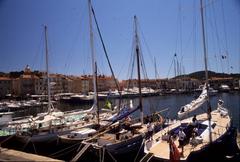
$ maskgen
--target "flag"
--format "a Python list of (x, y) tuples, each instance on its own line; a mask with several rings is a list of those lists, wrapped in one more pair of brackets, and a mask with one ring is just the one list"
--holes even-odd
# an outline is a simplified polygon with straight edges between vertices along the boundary
[(170, 157), (170, 162), (179, 162), (180, 160), (180, 153), (174, 142), (172, 141), (171, 136), (169, 142)]
[(222, 59), (226, 59), (226, 56), (224, 55), (222, 55)]
[(111, 109), (111, 102), (107, 100), (105, 104), (105, 108)]

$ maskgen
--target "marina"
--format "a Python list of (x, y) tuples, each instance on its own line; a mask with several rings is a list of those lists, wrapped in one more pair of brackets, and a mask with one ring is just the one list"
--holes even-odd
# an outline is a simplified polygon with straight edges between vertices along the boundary
[[(20, 3), (8, 1), (0, 3), (2, 8), (0, 16), (3, 22), (0, 41), (3, 45), (1, 50), (4, 54), (0, 62), (0, 96), (0, 161), (33, 161), (108, 162), (209, 162), (217, 161), (230, 162), (240, 162), (240, 64), (238, 32), (236, 26), (240, 24), (237, 5), (231, 0), (227, 3), (223, 0), (213, 1), (208, 0), (190, 1), (164, 1), (113, 2), (86, 0), (68, 2), (64, 0), (60, 0), (57, 6), (53, 0), (46, 3), (37, 0), (34, 4), (29, 0), (25, 0)], [(147, 41), (150, 37), (150, 47)]]
[[(175, 119), (177, 119), (177, 113), (180, 107), (194, 98), (194, 94), (186, 94), (184, 95), (171, 95), (159, 96), (145, 97), (143, 98), (144, 114), (151, 114), (151, 109), (158, 111), (165, 110), (163, 109), (168, 108), (168, 110), (161, 113), (164, 118)], [(73, 140), (75, 142), (69, 143), (64, 142), (60, 139), (55, 141), (49, 141), (53, 147), (48, 147), (48, 149), (45, 148), (47, 144), (40, 145), (36, 143), (34, 143), (38, 154), (47, 155), (52, 154), (51, 158), (58, 158), (61, 160), (71, 160), (77, 152), (73, 150), (79, 150), (81, 143)], [(226, 101), (224, 105), (229, 108), (229, 114), (231, 114), (232, 118), (233, 125), (239, 130), (240, 129), (239, 118), (240, 109), (238, 103), (240, 96), (238, 92), (234, 93), (219, 93), (211, 98), (211, 103), (214, 109), (217, 107), (218, 97)], [(10, 148), (16, 149), (21, 151), (35, 153), (34, 149), (32, 144), (30, 142), (23, 150), (23, 147), (18, 148), (24, 144), (18, 144), (13, 137), (14, 143)], [(81, 104), (76, 105), (68, 104), (62, 104), (59, 102), (57, 107), (61, 110), (66, 110), (70, 111), (78, 108), (82, 106)], [(91, 156), (92, 160), (98, 161), (98, 156), (94, 157), (89, 153), (90, 146), (85, 153), (81, 157), (78, 161), (87, 161), (89, 160), (88, 156)], [(200, 109), (190, 113), (188, 116), (192, 116), (195, 114), (199, 114), (204, 111), (200, 108)], [(141, 160), (144, 156), (143, 152), (140, 152), (137, 159)], [(132, 118), (138, 118), (138, 112), (132, 113)], [(133, 105), (137, 105), (139, 101), (136, 97), (133, 101)], [(134, 159), (136, 158), (138, 150), (133, 153), (131, 158)], [(68, 154), (68, 156), (64, 156), (65, 151), (70, 151), (71, 149), (72, 155)], [(115, 161), (109, 156), (111, 155), (106, 154), (106, 159)], [(3, 147), (8, 147), (5, 142), (0, 145)], [(118, 103), (118, 98), (111, 101), (114, 103)], [(100, 101), (100, 105), (105, 105), (104, 101)], [(92, 105), (85, 105), (87, 110)], [(47, 152), (41, 152), (42, 148), (44, 148), (43, 150)], [(185, 147), (186, 151), (185, 152), (186, 154), (188, 148)], [(197, 118), (200, 119), (200, 116), (197, 115)], [(58, 149), (54, 148), (58, 145)], [(202, 107), (206, 106), (203, 103)], [(237, 139), (239, 141), (239, 135)], [(7, 144), (11, 145), (11, 142)], [(58, 140), (58, 144), (56, 143)], [(64, 154), (61, 156), (59, 155)], [(164, 128), (167, 129), (169, 128)]]

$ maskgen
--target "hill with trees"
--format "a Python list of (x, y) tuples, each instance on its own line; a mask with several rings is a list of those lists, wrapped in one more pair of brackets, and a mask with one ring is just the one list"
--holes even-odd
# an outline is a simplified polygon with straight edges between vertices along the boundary
[[(231, 74), (223, 73), (217, 73), (213, 71), (208, 71), (208, 75), (210, 79), (214, 77), (223, 78), (228, 78), (230, 77), (235, 78), (239, 78), (240, 80), (240, 74), (238, 73)], [(205, 78), (205, 71), (196, 71), (198, 72), (194, 72), (186, 75), (182, 75), (175, 77), (179, 79), (184, 77), (188, 77), (200, 80), (204, 80)]]

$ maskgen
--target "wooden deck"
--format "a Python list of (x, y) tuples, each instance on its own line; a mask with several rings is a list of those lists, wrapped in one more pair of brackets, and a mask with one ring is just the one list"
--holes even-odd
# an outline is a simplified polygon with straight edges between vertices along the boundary
[(16, 162), (17, 161), (43, 161), (62, 162), (64, 161), (59, 160), (46, 157), (33, 154), (23, 152), (9, 149), (3, 148), (0, 147), (0, 161), (12, 161)]
[[(169, 159), (169, 152), (170, 154), (169, 148), (169, 144), (166, 140), (162, 140), (162, 136), (170, 130), (175, 128), (179, 126), (182, 123), (190, 123), (192, 119), (193, 118), (187, 118), (187, 119), (180, 121), (182, 122), (179, 121), (171, 126), (164, 129), (153, 136), (154, 142), (149, 152), (154, 154), (154, 156), (163, 159)], [(220, 135), (224, 134), (229, 126), (230, 122), (230, 120), (229, 116), (225, 117), (221, 117), (219, 113), (216, 111), (214, 111), (210, 114), (212, 114), (212, 122), (216, 123), (217, 124), (212, 131), (212, 139), (213, 141), (218, 138), (220, 137)], [(180, 160), (185, 160), (192, 151), (195, 151), (200, 149), (209, 142), (208, 133), (207, 136), (204, 138), (203, 136), (203, 141), (202, 143), (197, 145), (198, 146), (192, 146), (192, 145), (188, 143), (188, 144), (184, 146), (184, 156), (180, 158), (182, 159)], [(199, 121), (206, 120), (207, 120), (207, 115), (205, 112), (204, 114), (198, 115), (197, 118)], [(174, 142), (177, 147), (179, 145), (178, 141), (178, 137)], [(181, 152), (181, 149), (178, 150)]]

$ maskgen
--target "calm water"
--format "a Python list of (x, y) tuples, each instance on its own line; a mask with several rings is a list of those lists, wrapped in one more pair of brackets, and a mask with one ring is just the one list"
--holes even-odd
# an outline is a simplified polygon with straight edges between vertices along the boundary
[[(177, 112), (179, 111), (180, 107), (186, 104), (187, 104), (193, 100), (195, 95), (194, 94), (190, 95), (186, 95), (180, 94), (182, 95), (171, 95), (161, 96), (147, 97), (143, 98), (144, 115), (145, 114), (146, 115), (155, 111), (159, 111), (168, 108), (169, 110), (162, 113), (162, 114), (166, 119), (166, 117), (174, 119), (178, 118), (177, 117)], [(240, 131), (240, 93), (219, 93), (218, 95), (210, 97), (211, 105), (213, 110), (216, 109), (218, 99), (222, 99), (226, 102), (224, 104), (228, 109), (233, 120), (232, 119), (234, 126), (236, 126)], [(86, 109), (91, 107), (91, 105), (84, 105), (76, 104), (74, 105), (66, 104), (59, 102), (55, 107), (63, 111), (66, 111), (76, 109)], [(202, 107), (195, 111), (188, 115), (190, 116), (201, 113), (206, 112), (206, 104), (202, 106)], [(30, 109), (30, 112), (23, 112), (26, 113), (31, 113), (27, 115), (37, 113), (41, 110), (32, 109)], [(140, 103), (139, 102), (138, 98), (134, 98), (136, 99), (133, 99), (133, 105), (136, 106)], [(136, 117), (139, 116), (139, 110), (132, 115)], [(117, 104), (119, 100), (117, 99), (112, 101), (113, 104)], [(105, 101), (101, 101), (100, 106), (104, 105)], [(34, 149), (33, 148), (30, 152), (34, 153)], [(16, 150), (15, 144), (16, 146), (15, 140), (14, 142), (14, 147)], [(16, 149), (23, 149), (20, 147)], [(41, 111), (45, 110), (46, 112), (46, 108)], [(135, 157), (135, 154), (132, 155)], [(130, 154), (129, 156), (126, 156), (129, 158)], [(124, 102), (128, 100), (123, 101)], [(46, 149), (45, 146), (44, 149)]]
[[(191, 94), (183, 94), (179, 95), (171, 95), (161, 96), (147, 97), (143, 98), (144, 115), (145, 114), (146, 115), (152, 112), (162, 110), (168, 108), (168, 111), (165, 111), (161, 114), (165, 117), (176, 119), (177, 117), (177, 112), (179, 111), (180, 107), (191, 102), (194, 98), (197, 95)], [(220, 99), (224, 100), (224, 105), (229, 111), (230, 115), (232, 118), (233, 125), (237, 127), (239, 131), (240, 129), (240, 93), (235, 92), (233, 93), (220, 93), (214, 96), (210, 96), (210, 100), (212, 108), (212, 110), (216, 109), (218, 99)], [(61, 103), (58, 108), (63, 111), (70, 110), (78, 108), (82, 108), (85, 109), (90, 107), (92, 105), (73, 105), (65, 104)], [(197, 114), (206, 112), (207, 108), (206, 104), (203, 105), (203, 106), (188, 115), (191, 116)], [(133, 100), (133, 104), (134, 106), (138, 105), (139, 101), (138, 98), (134, 98), (136, 99), (131, 99)], [(118, 99), (112, 100), (113, 105), (118, 103)], [(139, 115), (139, 111), (138, 111), (133, 114), (135, 117)], [(104, 101), (100, 101), (100, 105), (104, 106)]]

